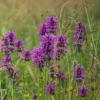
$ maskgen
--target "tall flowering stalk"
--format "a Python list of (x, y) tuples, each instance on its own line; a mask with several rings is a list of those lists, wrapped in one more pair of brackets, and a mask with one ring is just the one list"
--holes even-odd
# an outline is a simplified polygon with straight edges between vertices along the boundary
[(9, 75), (12, 80), (13, 83), (16, 83), (16, 81), (19, 77), (19, 70), (14, 67), (13, 61), (11, 55), (12, 52), (16, 53), (14, 52), (16, 52), (16, 48), (17, 46), (18, 48), (21, 47), (21, 46), (18, 47), (18, 45), (16, 45), (17, 41), (18, 41), (16, 37), (16, 33), (14, 32), (8, 32), (7, 34), (3, 39), (1, 44), (2, 52), (4, 52), (5, 56), (2, 60), (2, 70), (6, 72), (8, 72)]
[(75, 46), (77, 47), (75, 48), (81, 49), (85, 41), (85, 25), (83, 23), (79, 22), (77, 25), (75, 34), (74, 35), (73, 41)]

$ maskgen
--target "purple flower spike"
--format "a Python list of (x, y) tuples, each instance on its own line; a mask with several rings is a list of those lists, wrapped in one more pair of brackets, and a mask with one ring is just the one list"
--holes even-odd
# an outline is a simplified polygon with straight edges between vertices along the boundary
[(25, 50), (27, 49), (23, 49), (22, 52), (22, 60), (27, 61), (31, 60), (31, 56), (32, 52), (30, 51)]
[(11, 50), (11, 52), (15, 50), (15, 48), (16, 36), (14, 32), (8, 32), (7, 37), (6, 35), (3, 39), (2, 47), (4, 51), (6, 51), (10, 52)]
[(3, 46), (8, 46), (9, 44), (9, 40), (7, 36), (3, 39)]
[(74, 80), (78, 83), (80, 83), (84, 81), (85, 75), (84, 76), (85, 72), (85, 71), (84, 67), (75, 67), (74, 70)]
[(9, 41), (10, 46), (11, 45), (14, 45), (16, 40), (16, 33), (14, 32), (8, 32), (7, 37)]
[(47, 28), (47, 33), (56, 34), (58, 29), (58, 17), (54, 16), (55, 17), (47, 17), (47, 22), (46, 20)]
[(54, 51), (53, 59), (56, 60), (60, 60), (60, 58), (63, 57), (61, 56), (65, 54), (67, 50), (66, 45), (67, 47), (67, 39), (65, 35), (57, 35), (56, 38), (57, 39), (56, 44)]
[(80, 87), (78, 90), (78, 95), (82, 97), (84, 97), (88, 95), (89, 88), (87, 87)]
[(39, 36), (41, 37), (45, 35), (46, 33), (47, 35), (47, 27), (45, 23), (40, 25)]
[(83, 44), (85, 40), (85, 25), (80, 22), (77, 24), (76, 33), (74, 35), (73, 41), (75, 46), (77, 47), (75, 48), (81, 49)]
[(47, 56), (47, 58), (49, 61), (52, 57), (53, 52), (55, 43), (55, 36), (51, 35), (46, 35), (42, 37), (41, 46), (42, 46), (46, 56)]
[(22, 40), (17, 40), (15, 45), (16, 45), (17, 52), (18, 50), (19, 52), (23, 50), (24, 48), (24, 41)]
[(56, 86), (55, 83), (50, 83), (52, 84), (46, 84), (46, 94), (49, 94), (54, 95), (56, 90)]
[(41, 47), (34, 49), (32, 53), (32, 62), (39, 68), (43, 68), (45, 65), (46, 60), (44, 51), (42, 47)]

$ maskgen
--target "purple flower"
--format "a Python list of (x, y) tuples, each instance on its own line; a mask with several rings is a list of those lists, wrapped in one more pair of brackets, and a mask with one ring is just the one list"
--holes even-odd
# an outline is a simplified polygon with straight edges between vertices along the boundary
[(32, 53), (32, 60), (33, 64), (34, 64), (39, 68), (43, 68), (45, 65), (46, 61), (46, 57), (44, 51), (42, 47), (40, 47), (35, 49), (34, 49)]
[(4, 59), (3, 57), (2, 62), (2, 70), (5, 71), (7, 70), (7, 67), (8, 63), (5, 57)]
[(85, 25), (82, 23), (80, 21), (77, 25), (76, 31), (74, 35), (73, 41), (75, 46), (77, 47), (75, 48), (81, 49), (82, 46), (85, 40)]
[(12, 60), (11, 55), (8, 54), (8, 56), (7, 54), (5, 58), (7, 62), (12, 62)]
[(41, 37), (45, 35), (46, 33), (47, 35), (47, 25), (45, 23), (40, 25), (39, 36)]
[(80, 83), (84, 81), (85, 75), (84, 76), (85, 72), (85, 71), (84, 67), (75, 67), (74, 70), (74, 80), (78, 83)]
[(2, 47), (4, 51), (10, 51), (8, 52), (13, 51), (15, 50), (15, 46), (16, 38), (15, 32), (8, 32), (8, 33), (3, 39)]
[(23, 49), (22, 52), (22, 60), (27, 61), (31, 60), (31, 56), (32, 52), (30, 51), (25, 50), (27, 49)]
[(78, 90), (78, 95), (82, 97), (84, 97), (88, 95), (89, 88), (87, 87), (80, 87)]
[(24, 41), (22, 40), (17, 40), (15, 45), (16, 45), (17, 52), (18, 51), (22, 51), (24, 48)]
[(66, 47), (67, 43), (67, 39), (65, 35), (57, 35), (56, 38), (56, 45), (54, 50), (53, 59), (56, 60), (60, 60), (60, 59), (62, 56), (63, 55), (66, 53), (67, 49)]
[(56, 90), (56, 86), (55, 83), (50, 83), (52, 84), (46, 84), (46, 94), (49, 94), (54, 95)]
[(55, 43), (55, 36), (51, 35), (46, 35), (44, 36), (43, 36), (41, 41), (41, 45), (44, 51), (47, 58), (48, 59), (50, 60), (52, 57), (53, 52)]
[(14, 45), (16, 40), (16, 33), (14, 32), (8, 32), (7, 37), (10, 45)]
[(66, 76), (65, 73), (60, 70), (56, 73), (56, 74), (58, 78), (62, 80), (66, 80)]
[(52, 17), (47, 17), (47, 22), (46, 20), (47, 28), (47, 33), (56, 34), (58, 29), (58, 17), (54, 16)]
[(13, 61), (12, 60), (10, 55), (5, 56), (2, 60), (2, 70), (5, 71), (6, 71), (9, 64), (9, 62)]
[(35, 94), (33, 96), (33, 100), (36, 100), (38, 96), (39, 95)]

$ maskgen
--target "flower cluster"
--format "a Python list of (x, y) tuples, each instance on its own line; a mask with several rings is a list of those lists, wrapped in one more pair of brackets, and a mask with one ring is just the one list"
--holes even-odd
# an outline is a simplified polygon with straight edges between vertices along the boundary
[(46, 34), (50, 35), (51, 34), (55, 35), (57, 33), (58, 27), (58, 17), (54, 16), (55, 17), (48, 17), (45, 23), (44, 23), (40, 25), (39, 36), (41, 37), (45, 35)]
[(50, 77), (53, 79), (58, 78), (60, 80), (66, 80), (67, 78), (66, 74), (62, 71), (60, 69), (60, 65), (55, 65), (51, 67), (50, 68)]
[(47, 24), (47, 33), (51, 34), (49, 33), (53, 34), (56, 34), (57, 33), (58, 25), (58, 17), (54, 16), (56, 17), (47, 17), (46, 26)]
[(32, 53), (31, 59), (34, 64), (39, 68), (43, 68), (44, 67), (46, 62), (49, 61), (60, 60), (62, 54), (63, 55), (64, 55), (66, 51), (66, 41), (67, 43), (66, 36), (64, 35), (58, 35), (56, 34), (58, 29), (58, 19), (55, 15), (54, 17), (48, 17), (46, 21), (42, 24), (41, 25), (39, 31), (40, 44), (39, 47), (33, 50)]
[[(51, 83), (47, 83), (45, 88), (46, 94), (54, 95), (56, 91), (56, 88), (55, 79), (60, 82), (57, 84), (65, 82), (66, 79), (67, 81), (67, 76), (65, 72), (64, 72), (60, 69), (60, 65), (56, 65), (58, 64), (56, 62), (60, 60), (66, 54), (67, 50), (67, 39), (66, 35), (63, 35), (57, 34), (58, 28), (58, 19), (55, 15), (54, 17), (48, 17), (46, 21), (42, 24), (41, 24), (39, 32), (40, 43), (39, 47), (36, 48), (32, 50), (26, 50), (24, 46), (24, 41), (22, 40), (18, 40), (16, 37), (16, 33), (14, 32), (8, 32), (8, 34), (4, 37), (1, 45), (0, 46), (0, 51), (4, 52), (5, 56), (2, 60), (2, 69), (5, 73), (7, 71), (9, 74), (10, 78), (11, 78), (14, 85), (19, 77), (19, 70), (14, 67), (14, 63), (11, 54), (17, 52), (21, 52), (21, 59), (24, 61), (31, 61), (37, 68), (42, 69), (49, 61), (54, 66), (50, 67), (50, 79)], [(85, 40), (85, 36), (84, 31), (85, 33), (85, 27), (82, 23), (78, 23), (75, 35), (74, 36), (74, 46), (75, 44), (76, 48), (81, 49), (83, 44)], [(73, 78), (76, 83), (81, 83), (84, 81), (85, 77), (85, 71), (84, 67), (80, 66), (76, 66), (73, 71), (74, 73)], [(82, 87), (78, 88), (78, 95), (83, 97), (87, 95), (88, 93), (88, 88), (86, 87)], [(36, 100), (38, 95), (36, 94), (34, 94), (33, 99)], [(49, 63), (48, 65), (50, 66)]]
[(22, 60), (27, 61), (31, 60), (31, 56), (32, 52), (25, 49), (23, 49), (22, 54)]
[(44, 51), (42, 47), (38, 47), (40, 48), (37, 48), (33, 50), (31, 58), (33, 63), (34, 64), (39, 68), (41, 69), (42, 68), (45, 66), (46, 59)]
[(78, 90), (78, 95), (82, 97), (83, 97), (87, 96), (89, 89), (88, 87), (80, 87)]
[(2, 50), (3, 53), (4, 51), (5, 56), (6, 57), (2, 58), (2, 69), (5, 73), (7, 71), (9, 74), (10, 78), (11, 78), (13, 83), (16, 83), (16, 81), (19, 77), (19, 70), (15, 68), (13, 62), (11, 54), (14, 52), (18, 52), (17, 51), (19, 52), (20, 50), (21, 52), (24, 46), (24, 42), (21, 40), (17, 40), (16, 35), (16, 33), (14, 32), (8, 32), (8, 34), (3, 38), (1, 46)]
[(83, 44), (85, 40), (85, 25), (83, 23), (79, 22), (77, 25), (76, 31), (74, 35), (73, 41), (75, 46), (77, 47), (75, 48), (81, 49)]
[(47, 59), (50, 60), (52, 59), (52, 57), (54, 49), (55, 40), (55, 36), (51, 35), (46, 35), (42, 37), (41, 44), (39, 45), (41, 45), (43, 49)]
[(16, 38), (16, 33), (14, 32), (8, 32), (7, 37), (6, 35), (3, 39), (2, 47), (5, 52), (11, 52), (15, 50), (15, 46)]
[(21, 52), (24, 48), (24, 41), (22, 40), (17, 40), (15, 44), (16, 48), (16, 52), (17, 51)]
[(47, 83), (46, 86), (46, 94), (49, 94), (54, 95), (56, 90), (56, 87), (55, 83), (49, 83), (51, 84)]
[(60, 59), (62, 56), (63, 55), (66, 53), (67, 49), (66, 50), (67, 44), (66, 45), (67, 41), (67, 40), (65, 35), (57, 35), (56, 38), (56, 44), (53, 57), (53, 60), (60, 60)]
[(84, 81), (85, 75), (85, 71), (84, 67), (78, 66), (80, 67), (75, 67), (74, 70), (74, 80), (78, 83), (80, 83)]

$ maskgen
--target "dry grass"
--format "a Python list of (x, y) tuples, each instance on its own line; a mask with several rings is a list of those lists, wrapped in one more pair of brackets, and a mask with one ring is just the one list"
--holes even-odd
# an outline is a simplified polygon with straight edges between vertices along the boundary
[[(3, 27), (8, 30), (10, 29), (11, 30), (19, 31), (25, 29), (28, 31), (28, 29), (32, 30), (34, 24), (35, 25), (39, 25), (39, 23), (46, 17), (44, 16), (51, 15), (58, 15), (59, 17), (61, 9), (64, 5), (65, 12), (62, 13), (66, 13), (69, 14), (69, 17), (72, 17), (75, 10), (79, 11), (79, 12), (81, 15), (80, 11), (80, 7), (82, 7), (82, 5), (81, 0), (0, 0), (0, 22), (2, 25), (0, 28), (2, 29)], [(88, 8), (92, 8), (92, 7), (96, 6), (96, 2), (98, 5), (99, 1), (100, 0), (86, 0)]]

